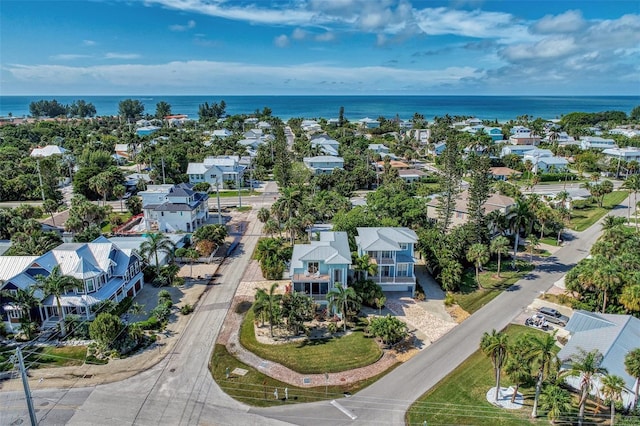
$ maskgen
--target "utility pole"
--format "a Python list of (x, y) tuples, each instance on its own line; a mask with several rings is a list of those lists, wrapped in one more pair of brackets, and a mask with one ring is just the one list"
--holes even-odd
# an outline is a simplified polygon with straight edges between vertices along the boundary
[(162, 156), (161, 160), (162, 168), (162, 172), (163, 184), (166, 184), (165, 174), (164, 159)]
[(22, 353), (19, 346), (16, 351), (21, 376), (28, 410), (30, 419), (31, 426), (37, 426), (37, 419), (33, 403), (26, 370), (24, 364)]
[(217, 199), (218, 219), (218, 224), (221, 225), (222, 225), (221, 209), (220, 199), (219, 186), (219, 181), (217, 175), (216, 177), (216, 187)]
[(240, 209), (242, 206), (241, 187), (241, 183), (240, 178), (239, 167), (237, 170), (236, 176), (236, 180), (238, 189), (239, 205)]

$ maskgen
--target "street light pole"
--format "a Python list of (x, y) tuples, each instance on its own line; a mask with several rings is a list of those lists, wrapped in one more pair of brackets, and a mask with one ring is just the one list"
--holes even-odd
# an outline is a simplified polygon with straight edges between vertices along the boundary
[(217, 176), (216, 178), (216, 187), (217, 199), (218, 219), (218, 224), (221, 225), (222, 225), (221, 209), (220, 199), (219, 186), (219, 182)]
[(39, 180), (40, 187), (41, 191), (42, 200), (45, 201), (45, 195), (44, 190), (43, 183), (40, 166), (40, 161), (38, 158), (37, 163), (37, 169)]

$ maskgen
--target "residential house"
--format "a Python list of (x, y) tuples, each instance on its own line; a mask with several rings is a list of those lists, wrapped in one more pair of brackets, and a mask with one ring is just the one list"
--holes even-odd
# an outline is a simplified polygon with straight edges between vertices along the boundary
[(302, 292), (310, 296), (319, 304), (327, 304), (327, 293), (334, 287), (335, 283), (340, 283), (346, 286), (349, 266), (351, 262), (351, 255), (346, 232), (336, 232), (324, 231), (318, 233), (320, 239), (306, 244), (294, 244), (290, 268), (290, 275), (293, 291)]
[[(145, 234), (140, 235), (133, 235), (125, 236), (109, 237), (108, 240), (113, 243), (122, 250), (129, 251), (134, 250), (140, 254), (140, 248), (143, 243), (150, 240), (149, 236)], [(189, 239), (189, 234), (176, 234), (168, 233), (163, 235), (174, 245), (176, 249), (181, 248), (186, 246)], [(160, 266), (164, 266), (170, 263), (173, 257), (173, 253), (158, 252), (158, 262)], [(156, 257), (152, 256), (146, 260), (148, 264), (155, 267)]]
[(505, 181), (509, 179), (513, 176), (513, 178), (517, 178), (523, 174), (516, 170), (512, 169), (508, 167), (491, 167), (490, 172), (492, 176), (495, 180)]
[(368, 146), (368, 150), (370, 150), (377, 154), (379, 154), (384, 158), (385, 156), (390, 154), (390, 149), (386, 146), (383, 144), (369, 144)]
[(192, 184), (180, 183), (182, 184), (149, 185), (145, 191), (137, 193), (142, 198), (145, 229), (163, 232), (193, 232), (198, 228), (205, 224), (208, 218), (208, 193), (192, 191)]
[(384, 291), (403, 292), (411, 292), (412, 298), (415, 293), (416, 278), (414, 268), (414, 250), (418, 239), (415, 231), (405, 227), (357, 227), (356, 243), (358, 257), (367, 254), (371, 262), (377, 264), (377, 274), (367, 277), (380, 285)]
[(149, 125), (151, 126), (146, 126), (140, 127), (136, 129), (136, 134), (139, 136), (146, 136), (151, 134), (161, 129), (157, 126)]
[(460, 131), (462, 131), (473, 134), (483, 133), (487, 135), (495, 142), (503, 139), (502, 129), (498, 127), (493, 127), (485, 126), (481, 124), (476, 124), (465, 127)]
[(211, 135), (214, 138), (225, 139), (233, 135), (233, 132), (225, 128), (221, 129), (217, 129), (212, 132)]
[(610, 129), (607, 133), (612, 134), (623, 135), (629, 138), (640, 136), (640, 129), (635, 129), (627, 127), (617, 127), (613, 129)]
[(420, 142), (421, 144), (425, 145), (428, 143), (430, 136), (430, 129), (413, 129), (409, 134), (414, 137), (415, 140)]
[(640, 148), (628, 147), (623, 148), (613, 148), (605, 149), (602, 151), (605, 156), (610, 158), (617, 159), (628, 162), (631, 161), (640, 161)]
[(540, 136), (529, 133), (516, 133), (509, 136), (508, 142), (512, 145), (532, 145), (536, 146), (540, 144), (541, 138)]
[(596, 150), (601, 150), (613, 148), (618, 148), (614, 139), (606, 139), (601, 137), (595, 136), (586, 136), (581, 138), (580, 143), (580, 148), (583, 150), (591, 149)]
[(243, 136), (246, 139), (258, 139), (262, 137), (263, 133), (262, 129), (258, 128), (254, 128), (244, 133)]
[(303, 162), (305, 166), (311, 170), (315, 175), (326, 174), (331, 174), (334, 169), (344, 169), (344, 160), (342, 157), (328, 156), (316, 156), (314, 157), (307, 157), (303, 158)]
[(540, 157), (534, 165), (533, 172), (536, 173), (555, 173), (564, 172), (568, 170), (568, 160), (562, 157), (550, 156), (552, 157)]
[(443, 153), (446, 148), (446, 142), (439, 142), (432, 147), (434, 148), (429, 148), (427, 151), (429, 155), (439, 156)]
[(339, 118), (332, 118), (327, 120), (327, 124), (330, 126), (335, 127), (339, 126), (340, 122)]
[[(102, 236), (90, 243), (65, 243), (39, 257), (25, 256), (0, 256), (0, 277), (4, 278), (0, 289), (13, 293), (19, 289), (25, 290), (37, 284), (38, 276), (48, 276), (57, 265), (62, 275), (74, 277), (82, 281), (82, 286), (66, 293), (60, 297), (60, 303), (65, 315), (76, 314), (88, 319), (93, 318), (92, 306), (105, 300), (112, 300), (117, 303), (128, 296), (134, 297), (143, 287), (142, 258), (135, 250), (122, 249)], [(60, 320), (63, 313), (58, 311), (57, 302), (54, 296), (37, 291), (34, 295), (41, 300), (40, 306), (31, 312), (32, 317), (42, 323), (44, 328), (52, 327)], [(21, 315), (26, 315), (16, 306), (11, 304), (7, 299), (2, 299), (2, 320), (8, 329), (15, 331)]]
[(365, 118), (358, 120), (359, 125), (364, 128), (369, 129), (375, 129), (380, 127), (380, 122), (376, 120), (372, 119), (368, 117), (365, 117)]
[(186, 172), (189, 177), (189, 182), (193, 184), (203, 182), (207, 182), (214, 188), (216, 184), (221, 185), (232, 183), (233, 186), (242, 185), (246, 166), (240, 164), (238, 156), (219, 156), (215, 157), (208, 157), (204, 159), (202, 163), (189, 163)]
[(125, 189), (130, 192), (137, 191), (139, 182), (142, 181), (147, 185), (152, 181), (150, 175), (147, 173), (133, 173), (125, 176)]
[(303, 131), (310, 134), (323, 131), (322, 130), (322, 129), (319, 123), (318, 123), (314, 120), (303, 120), (301, 123), (301, 127)]
[(528, 152), (537, 149), (537, 147), (532, 145), (506, 145), (502, 147), (500, 157), (503, 157), (509, 155), (516, 155), (522, 157)]
[(33, 149), (30, 155), (32, 157), (48, 157), (54, 155), (61, 155), (66, 154), (67, 150), (57, 145), (47, 145), (44, 147), (39, 147)]
[(334, 156), (338, 156), (339, 142), (331, 138), (325, 134), (320, 135), (316, 135), (311, 138), (311, 146), (314, 148), (319, 148), (325, 155)]
[[(622, 394), (623, 405), (628, 408), (634, 399), (637, 379), (626, 372), (624, 362), (625, 357), (630, 350), (637, 348), (640, 341), (640, 320), (630, 315), (606, 314), (596, 313), (580, 310), (576, 310), (564, 329), (571, 334), (567, 343), (558, 354), (559, 359), (563, 362), (562, 369), (571, 368), (568, 360), (583, 350), (588, 352), (596, 350), (603, 356), (600, 366), (607, 369), (608, 373), (621, 377), (624, 381), (624, 386)], [(568, 377), (565, 381), (571, 386), (579, 390), (580, 377)], [(595, 376), (595, 391), (600, 391), (600, 376)]]
[[(506, 215), (508, 215), (515, 204), (515, 199), (495, 193), (492, 193), (483, 205), (485, 215), (497, 210)], [(453, 216), (452, 217), (452, 226), (465, 224), (469, 219), (468, 199), (469, 195), (467, 190), (465, 190), (456, 197)], [(438, 213), (439, 203), (438, 199), (434, 198), (427, 203), (427, 217), (434, 219), (438, 219), (439, 215)]]
[[(391, 169), (400, 170), (407, 170), (412, 168), (410, 165), (404, 162), (396, 160), (390, 160), (389, 162)], [(376, 168), (380, 171), (384, 170), (385, 161), (380, 161), (376, 162)]]
[(420, 170), (413, 168), (410, 169), (404, 169), (398, 170), (399, 177), (407, 183), (411, 183), (419, 181), (419, 180), (424, 177), (428, 174)]

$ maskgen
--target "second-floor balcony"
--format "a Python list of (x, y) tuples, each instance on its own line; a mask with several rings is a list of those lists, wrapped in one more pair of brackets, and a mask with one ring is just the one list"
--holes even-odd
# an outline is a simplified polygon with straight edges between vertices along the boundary
[(395, 277), (391, 276), (383, 276), (371, 275), (366, 278), (378, 283), (397, 283), (402, 284), (411, 283), (415, 283), (416, 279), (415, 276), (399, 276)]
[(303, 272), (305, 273), (294, 273), (293, 278), (292, 276), (292, 281), (297, 282), (330, 282), (330, 278), (329, 274), (321, 274), (317, 272), (315, 273)]
[(370, 259), (371, 263), (377, 264), (380, 265), (390, 265), (395, 264), (395, 258), (391, 257), (380, 257), (376, 258), (372, 258)]

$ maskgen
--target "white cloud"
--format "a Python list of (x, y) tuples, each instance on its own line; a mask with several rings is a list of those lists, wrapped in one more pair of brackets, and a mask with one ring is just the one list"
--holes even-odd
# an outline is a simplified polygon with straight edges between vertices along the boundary
[(140, 54), (128, 53), (109, 52), (104, 55), (105, 59), (121, 59), (125, 60), (132, 59), (136, 59), (140, 57)]
[(85, 46), (92, 46), (96, 45), (96, 41), (86, 39), (82, 41), (82, 44)]
[(282, 48), (287, 47), (289, 44), (289, 38), (285, 35), (284, 34), (279, 36), (274, 39), (274, 43), (277, 47)]
[(77, 54), (56, 54), (58, 55), (53, 55), (49, 57), (52, 60), (65, 61), (79, 59), (83, 58), (87, 58), (91, 57), (89, 55)]
[(558, 33), (572, 33), (583, 29), (587, 23), (583, 18), (581, 12), (576, 10), (570, 10), (558, 15), (546, 15), (538, 21), (531, 27), (531, 31), (535, 33), (547, 34)]
[(512, 62), (528, 61), (538, 59), (562, 58), (573, 53), (579, 49), (572, 37), (556, 37), (544, 39), (534, 44), (523, 44), (508, 46), (501, 52), (504, 58)]
[(319, 42), (327, 42), (335, 40), (335, 34), (331, 32), (324, 32), (326, 33), (322, 33), (315, 36), (314, 39), (315, 40)]
[(182, 25), (178, 24), (170, 25), (169, 28), (171, 31), (180, 32), (195, 28), (197, 23), (193, 20), (189, 20), (186, 25)]
[(305, 39), (307, 35), (307, 31), (304, 30), (300, 28), (296, 28), (292, 33), (291, 37), (296, 40), (301, 40)]

